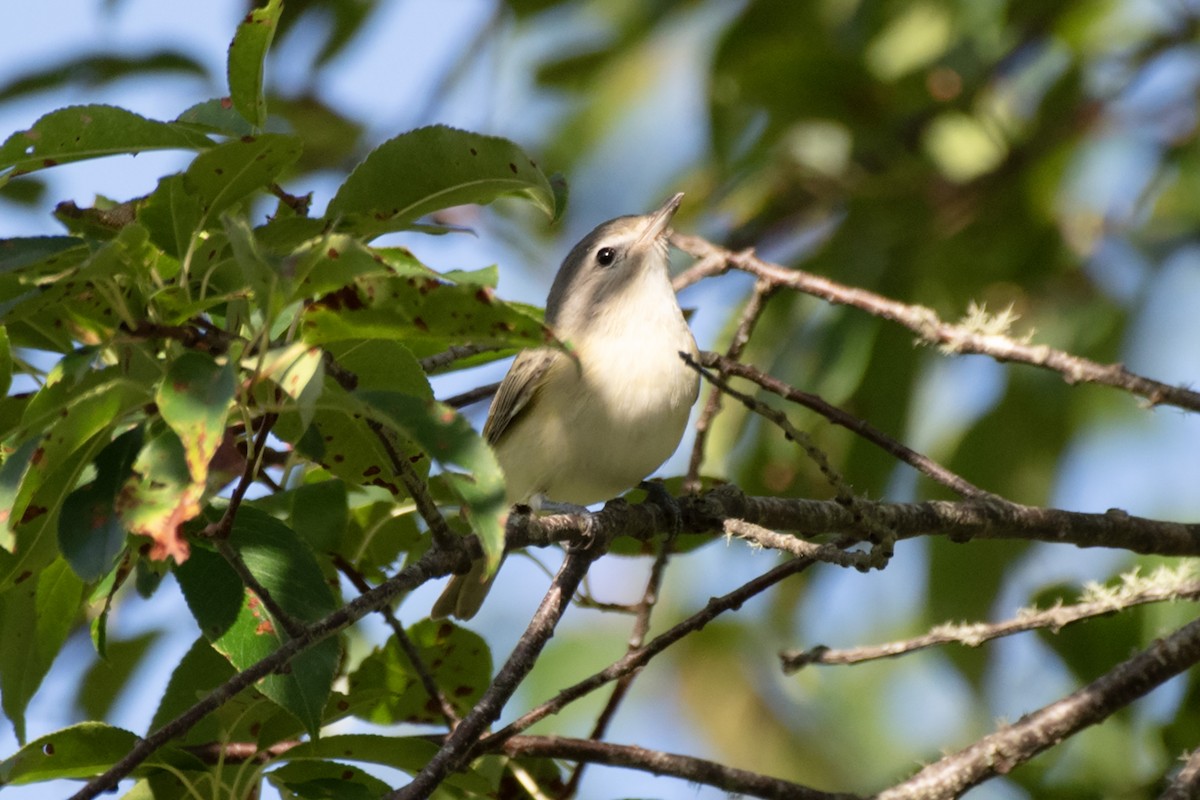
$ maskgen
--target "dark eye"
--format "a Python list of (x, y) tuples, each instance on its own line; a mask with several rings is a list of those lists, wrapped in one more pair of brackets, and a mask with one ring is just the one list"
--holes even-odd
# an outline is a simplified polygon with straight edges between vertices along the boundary
[(596, 255), (597, 262), (602, 266), (609, 266), (616, 260), (616, 249), (609, 247), (604, 247), (599, 250)]

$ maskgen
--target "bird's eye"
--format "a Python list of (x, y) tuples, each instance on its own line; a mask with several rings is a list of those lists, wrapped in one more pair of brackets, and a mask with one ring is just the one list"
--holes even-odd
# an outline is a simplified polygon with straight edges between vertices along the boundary
[(604, 247), (599, 250), (596, 255), (597, 262), (602, 266), (609, 266), (616, 260), (616, 249), (609, 247)]

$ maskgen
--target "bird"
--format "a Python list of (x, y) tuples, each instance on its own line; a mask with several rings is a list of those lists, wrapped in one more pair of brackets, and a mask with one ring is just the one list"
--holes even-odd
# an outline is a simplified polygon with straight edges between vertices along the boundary
[[(483, 437), (494, 451), (505, 478), (507, 503), (528, 505), (535, 511), (553, 504), (585, 506), (619, 496), (654, 472), (677, 449), (699, 390), (699, 377), (682, 356), (698, 357), (697, 346), (670, 282), (668, 243), (670, 223), (684, 196), (678, 192), (657, 209), (645, 215), (621, 216), (598, 225), (572, 248), (562, 263), (551, 286), (546, 303), (545, 323), (563, 346), (543, 346), (520, 351), (499, 386), (483, 429)], [(469, 619), (479, 610), (495, 576), (489, 576), (481, 559), (467, 573), (453, 576), (433, 608), (430, 616)]]

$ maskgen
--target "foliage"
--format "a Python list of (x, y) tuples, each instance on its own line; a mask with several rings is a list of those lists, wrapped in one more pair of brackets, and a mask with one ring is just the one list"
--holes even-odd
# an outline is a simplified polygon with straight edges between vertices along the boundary
[[(107, 617), (133, 590), (151, 597), (172, 572), (198, 628), (194, 645), (174, 668), (151, 729), (170, 725), (213, 689), (223, 701), (135, 766), (133, 797), (252, 796), (266, 780), (284, 797), (382, 797), (389, 784), (346, 761), (418, 775), (439, 750), (429, 736), (328, 732), (341, 719), (377, 726), (447, 725), (485, 702), (496, 670), (488, 639), (450, 622), (424, 620), (363, 649), (343, 626), (412, 587), (385, 581), (424, 568), (442, 533), (473, 533), (494, 564), (504, 548), (503, 480), (492, 453), (461, 412), (436, 399), (429, 376), (491, 362), (554, 338), (535, 309), (498, 297), (495, 270), (436, 272), (411, 250), (376, 241), (393, 232), (453, 232), (445, 208), (517, 200), (557, 221), (566, 191), (537, 161), (582, 173), (641, 106), (687, 34), (703, 44), (705, 115), (696, 154), (672, 179), (704, 213), (678, 219), (737, 251), (754, 245), (768, 259), (930, 310), (993, 343), (1033, 342), (1102, 362), (1120, 360), (1155, 291), (1169, 291), (1173, 259), (1187, 258), (1199, 209), (1194, 91), (1182, 116), (1139, 88), (1179, 58), (1194, 66), (1197, 15), (1183, 5), (1147, 22), (1123, 2), (886, 2), (607, 3), (583, 0), (512, 1), (497, 10), (496, 25), (519, 40), (572, 31), (588, 44), (541, 54), (536, 86), (563, 104), (526, 144), (427, 122), (362, 153), (363, 125), (321, 101), (315, 88), (284, 98), (269, 83), (271, 45), (303, 22), (327, 25), (311, 71), (318, 76), (370, 24), (374, 3), (269, 0), (238, 24), (227, 58), (228, 96), (201, 100), (167, 121), (101, 103), (56, 108), (0, 143), (0, 190), (15, 203), (37, 198), (44, 172), (66, 163), (161, 149), (189, 153), (190, 162), (145, 196), (57, 206), (65, 234), (0, 239), (0, 517), (0, 702), (23, 746), (0, 765), (0, 785), (96, 777), (138, 746), (138, 735), (104, 722), (105, 713), (26, 743), (26, 710), (72, 632), (86, 627), (115, 687), (127, 685), (148, 644), (109, 640)], [(1000, 598), (1047, 606), (1064, 599), (1111, 618), (1040, 638), (1035, 653), (1075, 689), (1194, 616), (1163, 600), (1197, 598), (1188, 566), (1152, 573), (1165, 559), (1123, 551), (1109, 564), (1154, 575), (1113, 595), (1039, 583), (1029, 575), (1049, 546), (1013, 538), (969, 544), (930, 535), (906, 567), (909, 585), (865, 590), (825, 571), (769, 594), (766, 607), (685, 637), (670, 663), (676, 691), (721, 761), (839, 791), (874, 792), (991, 730), (993, 716), (1044, 704), (1031, 690), (999, 691), (1000, 647), (949, 648), (920, 662), (763, 677), (772, 653), (810, 635), (829, 586), (905, 609), (850, 628), (862, 638), (902, 638), (935, 628), (948, 643), (985, 644), (991, 635), (942, 623), (1016, 615)], [(1072, 443), (1106, 425), (1135, 427), (1147, 412), (1118, 390), (1077, 386), (1033, 365), (981, 366), (945, 398), (935, 393), (959, 348), (921, 348), (882, 306), (822, 305), (780, 282), (755, 296), (741, 283), (723, 283), (717, 349), (821, 396), (931, 455), (988, 492), (1028, 506), (1049, 506)], [(841, 476), (830, 481), (789, 438), (748, 409), (729, 401), (707, 431), (703, 471), (667, 488), (719, 476), (753, 496), (924, 499), (952, 496), (926, 473), (905, 472), (869, 438), (818, 425), (810, 436)], [(1194, 668), (1164, 711), (1135, 705), (1003, 778), (1013, 792), (1037, 796), (1154, 795), (1167, 784), (1179, 751), (1197, 747), (1200, 717)], [(527, 796), (530, 781), (560, 792), (571, 778), (545, 755), (587, 762), (520, 736), (445, 777), (444, 796)], [(165, 50), (137, 57), (99, 52), (55, 63), (0, 88), (0, 101), (72, 82), (94, 85), (136, 75), (203, 72), (195, 59)], [(905, 681), (942, 680), (963, 707), (933, 746), (912, 735), (921, 713), (888, 714)], [(560, 687), (618, 655), (596, 625), (537, 662), (532, 685)], [(1114, 140), (1134, 140), (1142, 158), (1126, 189), (1088, 190)], [(323, 171), (338, 174), (338, 187), (321, 215), (290, 190)], [(231, 680), (300, 642), (285, 664), (230, 691)], [(313, 635), (373, 585), (395, 590)], [(668, 582), (715, 596), (715, 581), (668, 572)], [(868, 504), (857, 537), (880, 540)], [(481, 53), (472, 49), (448, 73), (443, 90)], [(1145, 516), (1196, 512), (1182, 499), (1175, 508), (1138, 509)], [(621, 554), (656, 552), (644, 540), (614, 545)], [(691, 529), (678, 552), (714, 538)], [(1119, 254), (1139, 286), (1121, 289)], [(604, 173), (630, 182), (637, 165)]]

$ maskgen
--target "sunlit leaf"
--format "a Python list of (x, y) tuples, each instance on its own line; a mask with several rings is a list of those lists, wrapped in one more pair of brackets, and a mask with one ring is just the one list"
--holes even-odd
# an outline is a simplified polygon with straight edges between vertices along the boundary
[[(85, 722), (59, 730), (33, 741), (0, 764), (0, 785), (17, 785), (62, 778), (88, 778), (101, 774), (127, 753), (140, 739), (135, 733), (97, 722)], [(165, 765), (178, 769), (201, 769), (204, 765), (199, 759), (173, 747), (168, 746), (159, 749), (144, 762), (137, 771), (139, 775), (150, 769)]]
[(506, 195), (523, 195), (554, 219), (561, 211), (555, 204), (555, 193), (541, 170), (519, 147), (507, 140), (440, 126), (432, 126), (404, 133), (379, 146), (347, 178), (329, 205), (327, 216), (358, 233), (374, 235), (407, 227), (425, 215), (441, 209), (469, 203), (487, 203)]
[(19, 175), (69, 162), (160, 149), (202, 150), (213, 144), (208, 138), (184, 126), (151, 120), (121, 108), (103, 105), (87, 105), (62, 108), (43, 116), (30, 129), (12, 134), (0, 147), (0, 184)]

